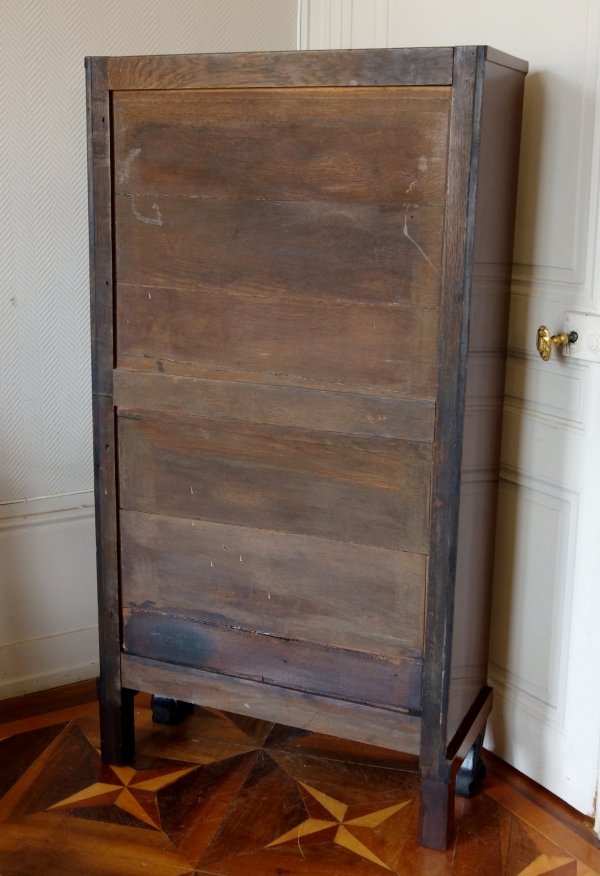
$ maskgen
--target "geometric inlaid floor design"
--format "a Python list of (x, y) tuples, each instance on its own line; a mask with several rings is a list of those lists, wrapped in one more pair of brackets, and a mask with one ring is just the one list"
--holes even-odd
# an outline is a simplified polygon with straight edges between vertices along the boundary
[(587, 876), (600, 872), (600, 853), (494, 777), (488, 778), (476, 799), (458, 801), (455, 846), (445, 854), (417, 846), (418, 780), (414, 758), (231, 714), (196, 708), (194, 715), (175, 728), (152, 724), (148, 696), (139, 695), (136, 701), (137, 755), (132, 767), (114, 768), (100, 762), (96, 703), (0, 726), (0, 876), (206, 876), (381, 876), (387, 872), (407, 876)]

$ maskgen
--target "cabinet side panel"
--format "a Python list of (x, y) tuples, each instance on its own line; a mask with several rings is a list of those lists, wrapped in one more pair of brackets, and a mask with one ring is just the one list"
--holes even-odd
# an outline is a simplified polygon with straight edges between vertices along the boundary
[(492, 580), (508, 321), (524, 77), (524, 73), (487, 61), (485, 71), (472, 290), (471, 298), (458, 540), (450, 694), (448, 720), (448, 740), (452, 737), (487, 678), (490, 608)]

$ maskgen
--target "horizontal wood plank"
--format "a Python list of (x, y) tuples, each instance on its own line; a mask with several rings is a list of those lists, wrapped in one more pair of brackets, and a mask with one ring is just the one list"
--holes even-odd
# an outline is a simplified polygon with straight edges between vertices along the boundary
[(344, 738), (412, 754), (419, 754), (421, 720), (417, 717), (392, 711), (301, 692), (270, 685), (185, 667), (177, 667), (161, 662), (122, 654), (122, 682), (133, 689), (175, 698), (185, 701), (281, 723), (331, 735), (338, 735), (343, 727)]
[(376, 303), (392, 307), (438, 308), (439, 304), (443, 207), (408, 205), (346, 204), (341, 202), (281, 201), (118, 195), (115, 199), (118, 284), (243, 293), (271, 298), (294, 297), (313, 300)]
[(425, 400), (434, 398), (437, 381), (437, 350), (438, 316), (436, 312), (335, 302), (311, 302), (283, 299), (270, 301), (260, 297), (202, 293), (192, 290), (121, 286), (118, 299), (118, 366), (130, 370), (146, 370), (150, 364), (155, 371), (183, 372), (181, 376), (216, 377), (262, 383), (266, 376), (281, 385), (297, 385), (375, 395), (394, 395)]
[(331, 432), (429, 442), (433, 436), (434, 403), (428, 400), (371, 396), (360, 393), (335, 392), (223, 380), (199, 379), (166, 374), (141, 372), (118, 369), (114, 371), (114, 399), (116, 406), (268, 425), (285, 426)]
[(112, 57), (108, 58), (108, 82), (110, 90), (129, 89), (153, 89), (253, 87), (428, 85), (450, 85), (452, 81), (453, 48), (404, 48), (400, 49), (282, 52)]
[(113, 99), (114, 123), (119, 135), (115, 143), (115, 185), (117, 194), (184, 196), (284, 200), (330, 200), (361, 203), (439, 205), (444, 204), (450, 88), (421, 88), (347, 89), (218, 90), (142, 92), (116, 92)]
[(351, 437), (297, 430), (158, 415), (120, 409), (119, 424), (120, 494), (121, 508), (321, 537), (425, 554), (426, 550), (431, 447), (427, 444)]
[(328, 302), (313, 303), (296, 300), (269, 300), (249, 296), (219, 295), (179, 289), (152, 289), (128, 286), (119, 288), (118, 311), (118, 364), (131, 371), (152, 360), (157, 371), (165, 361), (173, 368), (179, 364), (188, 369), (193, 365), (198, 376), (211, 377), (216, 374), (235, 379), (240, 373), (253, 383), (262, 381), (263, 375), (277, 378), (280, 384), (299, 384), (359, 393), (396, 395), (428, 400), (434, 396), (437, 382), (436, 356), (438, 317), (437, 312)]
[(423, 646), (424, 605), (426, 556), (324, 539), (130, 511), (121, 511), (122, 597), (124, 608), (145, 610), (278, 636), (374, 654), (393, 659), (403, 655), (419, 657)]
[(124, 650), (134, 655), (321, 695), (392, 709), (416, 712), (420, 709), (421, 659), (403, 657), (393, 661), (361, 653), (210, 624), (145, 610), (129, 609), (124, 612)]

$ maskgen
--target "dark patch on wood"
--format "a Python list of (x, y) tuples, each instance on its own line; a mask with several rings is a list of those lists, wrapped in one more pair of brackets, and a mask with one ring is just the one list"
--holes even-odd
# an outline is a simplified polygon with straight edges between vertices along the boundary
[(413, 712), (420, 709), (421, 661), (415, 658), (399, 658), (393, 661), (353, 651), (267, 635), (220, 625), (200, 623), (194, 620), (131, 607), (126, 611), (124, 629), (124, 650), (130, 654), (169, 663), (177, 664), (348, 701)]

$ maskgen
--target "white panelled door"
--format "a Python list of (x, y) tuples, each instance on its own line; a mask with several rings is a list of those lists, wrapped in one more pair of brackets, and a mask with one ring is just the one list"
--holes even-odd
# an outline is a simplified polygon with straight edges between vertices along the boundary
[(598, 129), (598, 54), (600, 38), (600, 0), (476, 0), (420, 0), (299, 0), (299, 48), (342, 48), (487, 44), (531, 62), (526, 88), (504, 427), (497, 556), (489, 675), (497, 696), (485, 745), (585, 814), (594, 813), (600, 739), (600, 363), (565, 356), (555, 350), (549, 363), (543, 362), (535, 350), (536, 329), (543, 323), (554, 333), (563, 331), (566, 311), (600, 313), (597, 285), (600, 135)]

